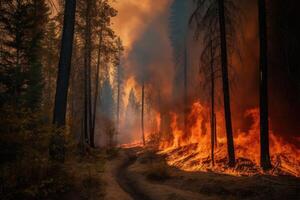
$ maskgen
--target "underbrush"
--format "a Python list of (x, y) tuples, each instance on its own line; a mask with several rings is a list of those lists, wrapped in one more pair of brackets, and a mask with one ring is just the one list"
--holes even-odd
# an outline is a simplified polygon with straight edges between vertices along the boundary
[(62, 130), (64, 137), (66, 150), (65, 163), (54, 161), (49, 159), (49, 144), (54, 133), (58, 132), (48, 121), (42, 113), (25, 110), (20, 110), (16, 111), (9, 108), (1, 109), (0, 118), (0, 150), (1, 154), (0, 169), (0, 194), (1, 200), (20, 199), (24, 200), (39, 199), (61, 199), (65, 195), (77, 191), (81, 199), (90, 199), (91, 196), (96, 196), (99, 200), (103, 195), (104, 185), (99, 174), (104, 171), (105, 156), (105, 152), (93, 150), (87, 155), (83, 157), (78, 153), (76, 142), (68, 130)]

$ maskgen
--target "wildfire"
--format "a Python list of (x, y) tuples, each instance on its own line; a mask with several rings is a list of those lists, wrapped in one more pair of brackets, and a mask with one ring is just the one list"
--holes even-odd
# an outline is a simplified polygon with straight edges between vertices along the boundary
[[(260, 159), (259, 122), (259, 110), (256, 108), (247, 111), (244, 116), (251, 118), (253, 122), (251, 128), (246, 132), (237, 131), (234, 138), (236, 159), (236, 166), (234, 169), (227, 167), (227, 155), (225, 129), (222, 112), (217, 113), (217, 142), (214, 154), (216, 164), (212, 167), (211, 160), (210, 122), (206, 119), (209, 113), (207, 109), (198, 102), (195, 102), (188, 116), (188, 126), (184, 132), (180, 127), (178, 121), (178, 114), (171, 113), (172, 120), (170, 125), (172, 134), (171, 141), (162, 141), (160, 144), (161, 151), (158, 153), (166, 156), (168, 164), (187, 171), (211, 171), (235, 175), (253, 175), (259, 173), (263, 173), (259, 166)], [(297, 148), (290, 144), (286, 143), (283, 139), (279, 137), (270, 130), (270, 150), (273, 169), (268, 172), (273, 175), (283, 174), (287, 174), (296, 176), (300, 176), (300, 159), (298, 156), (300, 152)]]

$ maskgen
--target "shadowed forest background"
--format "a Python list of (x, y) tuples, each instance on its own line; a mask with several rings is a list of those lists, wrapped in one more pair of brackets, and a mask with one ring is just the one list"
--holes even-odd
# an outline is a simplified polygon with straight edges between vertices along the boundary
[(0, 199), (129, 199), (223, 199), (300, 199), (300, 126), (298, 114), (300, 110), (300, 66), (298, 55), (300, 50), (298, 1), (260, 0), (92, 0), (0, 0)]

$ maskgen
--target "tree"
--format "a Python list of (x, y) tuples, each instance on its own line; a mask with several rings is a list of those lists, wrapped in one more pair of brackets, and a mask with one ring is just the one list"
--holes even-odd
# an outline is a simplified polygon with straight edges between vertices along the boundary
[(43, 84), (41, 52), (43, 51), (43, 47), (42, 43), (45, 33), (45, 27), (48, 20), (49, 10), (45, 1), (28, 1), (21, 0), (17, 1), (11, 1), (1, 2), (0, 7), (1, 14), (0, 18), (1, 36), (0, 42), (1, 46), (0, 52), (1, 80), (0, 84), (1, 88), (0, 105), (2, 105), (9, 102), (16, 110), (22, 106), (28, 107), (32, 110), (37, 110), (40, 106), (42, 96)]
[(101, 53), (103, 42), (103, 32), (102, 27), (99, 34), (99, 43), (97, 59), (96, 71), (95, 86), (94, 101), (92, 117), (92, 133), (94, 138), (95, 130), (96, 115), (97, 111), (97, 104), (99, 89), (100, 69), (101, 57)]
[[(65, 3), (64, 20), (62, 38), (60, 56), (58, 70), (56, 91), (54, 107), (53, 123), (56, 127), (60, 128), (65, 126), (65, 122), (67, 105), (67, 100), (69, 84), (69, 79), (71, 66), (72, 52), (74, 32), (75, 16), (76, 4), (76, 0), (66, 0)], [(60, 135), (56, 135), (51, 138), (49, 149), (49, 153), (51, 158), (55, 160), (64, 161), (64, 138)]]
[(259, 69), (260, 73), (260, 143), (261, 147), (260, 154), (260, 163), (261, 167), (265, 170), (270, 169), (272, 165), (271, 165), (269, 149), (269, 135), (268, 112), (268, 59), (267, 52), (268, 54), (267, 41), (267, 28), (266, 5), (265, 0), (258, 0), (258, 8), (259, 29), (260, 51), (260, 65)]
[(75, 20), (76, 0), (66, 0), (65, 2), (64, 21), (62, 37), (61, 46), (60, 56), (58, 70), (57, 82), (55, 99), (53, 119), (53, 123), (58, 127), (62, 127), (65, 125), (65, 121), (67, 101), (69, 81), (70, 70), (71, 66), (72, 50), (73, 45), (74, 27)]
[(84, 53), (84, 75), (85, 73), (84, 83), (84, 129), (86, 140), (87, 141), (89, 140), (90, 147), (94, 147), (94, 135), (92, 132), (92, 114), (91, 93), (91, 58), (92, 48), (91, 39), (92, 35), (91, 28), (91, 22), (92, 0), (88, 0), (85, 4), (86, 5), (85, 16), (85, 23), (84, 38), (85, 42)]
[(45, 34), (46, 30), (45, 26), (47, 25), (48, 21), (49, 9), (47, 6), (45, 1), (32, 1), (32, 12), (30, 15), (33, 22), (32, 27), (31, 40), (29, 44), (29, 48), (27, 54), (28, 59), (30, 67), (28, 71), (27, 80), (27, 91), (25, 97), (25, 105), (34, 110), (40, 107), (42, 96), (44, 81), (42, 72), (43, 68), (41, 56), (42, 56), (43, 45), (43, 41)]
[(115, 48), (112, 43), (115, 37), (116, 37), (114, 32), (111, 28), (111, 18), (116, 16), (117, 15), (117, 11), (109, 5), (107, 0), (103, 1), (101, 1), (96, 4), (97, 9), (98, 7), (99, 13), (98, 11), (98, 16), (95, 16), (96, 20), (94, 21), (96, 21), (94, 25), (96, 30), (96, 34), (98, 35), (98, 50), (97, 54), (96, 75), (94, 81), (94, 97), (92, 117), (92, 126), (91, 137), (93, 138), (95, 134), (95, 125), (97, 110), (99, 91), (100, 73), (101, 61), (111, 54), (111, 53), (115, 54), (119, 54), (117, 45)]
[(237, 8), (232, 0), (215, 0), (211, 1), (205, 0), (197, 0), (197, 6), (190, 19), (191, 24), (194, 20), (196, 23), (196, 35), (199, 35), (199, 31), (206, 33), (204, 37), (204, 42), (205, 46), (203, 51), (202, 56), (209, 52), (211, 47), (211, 40), (214, 40), (212, 45), (213, 50), (219, 49), (221, 55), (215, 55), (220, 57), (221, 75), (222, 79), (223, 91), (224, 107), (225, 119), (227, 142), (227, 146), (229, 162), (229, 166), (235, 166), (235, 158), (233, 138), (232, 124), (231, 119), (230, 96), (229, 80), (228, 69), (229, 66), (228, 59), (229, 50), (233, 48), (233, 36), (235, 33), (235, 29), (234, 27), (236, 18), (236, 13)]
[(211, 82), (211, 154), (212, 164), (214, 167), (214, 161), (215, 163), (214, 156), (214, 150), (216, 143), (216, 123), (215, 104), (215, 78), (214, 59), (214, 55), (215, 53), (213, 47), (213, 42), (211, 38), (210, 57), (210, 70), (211, 78), (210, 76)]
[(223, 87), (224, 103), (225, 121), (226, 125), (227, 147), (228, 151), (229, 163), (230, 167), (235, 165), (235, 157), (233, 139), (233, 135), (231, 118), (230, 97), (230, 91), (228, 77), (228, 62), (226, 32), (225, 12), (224, 5), (224, 0), (218, 0), (219, 20), (220, 30), (221, 52), (221, 57), (222, 75)]

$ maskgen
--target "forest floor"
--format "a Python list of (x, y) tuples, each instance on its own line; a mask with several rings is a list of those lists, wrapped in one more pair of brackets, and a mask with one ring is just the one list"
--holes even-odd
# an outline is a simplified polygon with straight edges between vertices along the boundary
[[(104, 149), (98, 149), (92, 150), (84, 156), (80, 156), (75, 152), (70, 152), (63, 164), (57, 163), (53, 163), (45, 161), (44, 165), (37, 165), (33, 162), (25, 160), (24, 164), (20, 163), (12, 162), (10, 171), (7, 171), (8, 168), (0, 168), (0, 199), (8, 200), (13, 199), (40, 199), (51, 200), (55, 199), (64, 200), (224, 200), (238, 200), (242, 199), (251, 200), (300, 200), (300, 179), (295, 177), (287, 176), (272, 176), (266, 175), (244, 176), (235, 176), (210, 172), (187, 172), (167, 165), (164, 157), (157, 154), (154, 150), (138, 147), (132, 148), (124, 148), (108, 150)], [(24, 185), (23, 177), (28, 177), (28, 184)], [(14, 174), (6, 176), (3, 172), (10, 172)], [(7, 182), (1, 183), (3, 179)]]
[(186, 172), (167, 165), (164, 159), (156, 154), (155, 151), (138, 148), (130, 148), (128, 149), (121, 149), (116, 157), (106, 162), (102, 179), (105, 183), (105, 192), (104, 199), (107, 200), (188, 200), (196, 200), (241, 199), (258, 200), (263, 199), (286, 200), (296, 200), (300, 199), (300, 178), (285, 176), (269, 176), (265, 175), (247, 176), (235, 176), (215, 173), (213, 172)]

